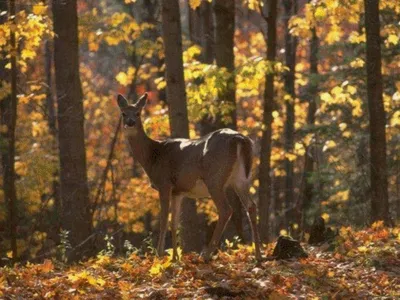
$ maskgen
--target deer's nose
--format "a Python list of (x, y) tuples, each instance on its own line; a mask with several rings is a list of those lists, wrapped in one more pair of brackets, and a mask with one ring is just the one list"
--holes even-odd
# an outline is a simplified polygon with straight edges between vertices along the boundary
[(127, 125), (131, 127), (134, 126), (136, 122), (135, 121), (134, 119), (130, 118), (128, 118), (126, 122), (126, 126)]

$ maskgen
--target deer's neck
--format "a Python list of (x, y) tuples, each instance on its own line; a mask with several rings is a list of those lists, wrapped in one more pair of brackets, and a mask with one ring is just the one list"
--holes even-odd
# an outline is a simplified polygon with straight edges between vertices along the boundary
[(159, 144), (157, 141), (153, 140), (149, 137), (147, 135), (144, 130), (142, 126), (138, 128), (125, 128), (125, 135), (127, 136), (131, 149), (134, 160), (135, 158), (139, 162), (144, 169), (148, 175), (151, 169), (152, 161), (153, 154)]

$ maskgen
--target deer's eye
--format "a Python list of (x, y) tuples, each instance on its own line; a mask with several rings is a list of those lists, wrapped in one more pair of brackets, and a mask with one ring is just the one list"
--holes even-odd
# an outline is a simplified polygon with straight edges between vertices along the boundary
[(125, 117), (126, 117), (126, 113), (122, 113), (122, 116)]
[(138, 118), (140, 116), (140, 112), (137, 112), (136, 115)]

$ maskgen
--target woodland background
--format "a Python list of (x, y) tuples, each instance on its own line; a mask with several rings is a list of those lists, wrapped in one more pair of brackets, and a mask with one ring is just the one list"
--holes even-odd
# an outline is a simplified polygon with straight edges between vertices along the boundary
[[(280, 234), (288, 234), (306, 241), (310, 225), (320, 215), (334, 228), (363, 227), (380, 220), (392, 226), (400, 216), (400, 2), (389, 0), (373, 1), (347, 0), (280, 1), (274, 0), (201, 1), (155, 0), (58, 0), (50, 1), (0, 0), (0, 68), (1, 132), (0, 251), (1, 263), (39, 261), (49, 257), (72, 260), (90, 256), (105, 248), (121, 253), (136, 248), (146, 251), (157, 236), (159, 207), (157, 192), (151, 188), (145, 174), (131, 157), (121, 129), (116, 97), (119, 92), (134, 101), (147, 90), (150, 100), (142, 117), (148, 134), (155, 139), (180, 136), (195, 138), (220, 127), (232, 127), (255, 141), (254, 181), (250, 191), (259, 204), (259, 223), (263, 241), (272, 241)], [(181, 236), (183, 251), (200, 251), (208, 241), (217, 214), (211, 200), (184, 203)], [(230, 240), (236, 235), (249, 242), (249, 228), (237, 207), (226, 238)], [(176, 126), (172, 111), (183, 112), (183, 126)], [(169, 83), (165, 76), (166, 68), (175, 78)]]

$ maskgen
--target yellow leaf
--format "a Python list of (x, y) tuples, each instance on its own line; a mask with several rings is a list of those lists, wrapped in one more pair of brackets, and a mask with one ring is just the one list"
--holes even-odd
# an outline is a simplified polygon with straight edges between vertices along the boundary
[(371, 226), (371, 228), (376, 230), (377, 229), (383, 228), (384, 226), (384, 222), (381, 220), (379, 221), (374, 222)]
[(16, 163), (15, 161), (14, 167), (15, 165), (15, 170), (18, 175), (23, 176), (27, 175), (28, 171), (28, 169), (27, 164), (23, 162), (17, 161)]
[(13, 258), (13, 252), (12, 251), (8, 251), (6, 254), (8, 258)]
[(329, 214), (325, 213), (324, 213), (320, 216), (327, 222), (327, 220), (328, 222), (330, 217)]
[(367, 247), (363, 246), (361, 246), (357, 248), (359, 252), (366, 253), (368, 251)]
[(340, 123), (339, 126), (340, 130), (343, 131), (347, 128), (347, 124), (345, 123)]
[(90, 276), (86, 276), (88, 277), (86, 278), (89, 284), (92, 285), (97, 285), (97, 281), (93, 276), (89, 275)]
[(398, 36), (394, 34), (390, 34), (388, 37), (387, 41), (389, 42), (387, 43), (392, 43), (393, 45), (397, 45), (399, 41), (399, 37)]
[(201, 1), (203, 0), (189, 0), (189, 4), (192, 9), (194, 10), (200, 6), (201, 5)]
[(158, 262), (154, 264), (153, 264), (149, 271), (150, 273), (150, 275), (155, 276), (161, 273), (162, 267), (162, 265)]
[(343, 88), (339, 86), (335, 86), (331, 91), (331, 93), (337, 96), (338, 95), (342, 93), (343, 93)]
[(46, 6), (42, 4), (37, 4), (39, 5), (34, 5), (32, 10), (34, 14), (38, 15), (42, 15), (46, 13), (47, 9), (47, 6)]
[(96, 281), (96, 283), (100, 286), (104, 286), (106, 282), (104, 282), (106, 281), (101, 278), (98, 278)]
[(26, 59), (33, 58), (36, 56), (36, 52), (32, 50), (28, 49), (23, 49), (21, 53), (21, 55), (22, 59)]
[(116, 79), (121, 85), (126, 86), (130, 83), (129, 82), (127, 74), (123, 72), (119, 72), (116, 77)]
[(285, 156), (289, 161), (293, 161), (296, 160), (297, 156), (293, 154), (289, 153), (286, 153)]
[(320, 6), (316, 9), (316, 10), (314, 14), (316, 19), (322, 19), (326, 17), (326, 13), (325, 9)]
[(346, 132), (343, 132), (342, 136), (346, 138), (350, 138), (352, 135), (353, 134), (349, 131), (344, 131)]
[(364, 66), (365, 64), (364, 60), (359, 58), (356, 58), (356, 59), (351, 62), (350, 61), (350, 66), (353, 68), (360, 68)]
[(351, 94), (352, 95), (354, 95), (356, 93), (357, 89), (357, 88), (351, 85), (348, 85), (347, 88), (347, 92)]
[(323, 152), (324, 152), (329, 149), (333, 148), (337, 145), (336, 144), (333, 140), (329, 140), (327, 141), (326, 141), (324, 146), (323, 148)]
[(121, 40), (117, 38), (112, 36), (106, 36), (105, 39), (106, 43), (111, 46), (116, 45), (118, 45), (120, 41)]
[(399, 126), (400, 124), (400, 111), (398, 111), (394, 113), (390, 121), (390, 126), (394, 127), (395, 126)]
[(333, 101), (333, 99), (331, 95), (329, 93), (325, 92), (320, 95), (321, 100), (328, 103)]
[(72, 282), (73, 283), (74, 283), (80, 279), (81, 278), (76, 275), (78, 274), (69, 274), (68, 276), (68, 280)]

